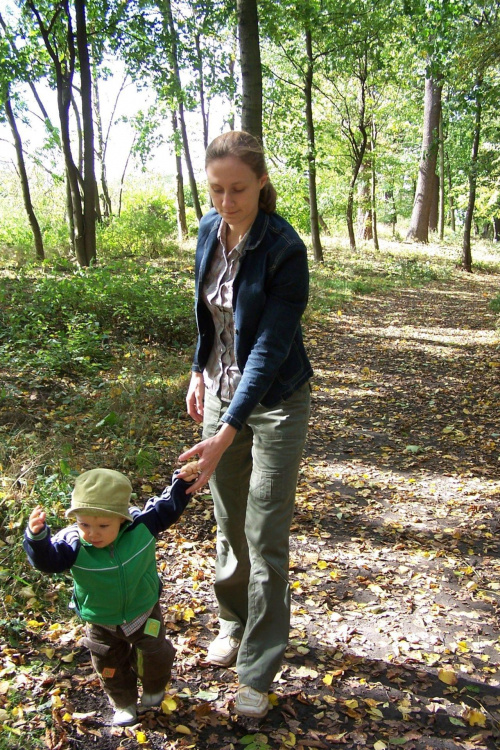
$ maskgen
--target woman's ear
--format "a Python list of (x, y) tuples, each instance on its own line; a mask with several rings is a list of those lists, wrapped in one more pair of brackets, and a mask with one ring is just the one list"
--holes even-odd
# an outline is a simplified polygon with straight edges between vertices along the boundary
[(268, 174), (263, 174), (260, 179), (259, 181), (260, 183), (260, 189), (263, 190), (261, 189), (265, 186), (269, 179)]

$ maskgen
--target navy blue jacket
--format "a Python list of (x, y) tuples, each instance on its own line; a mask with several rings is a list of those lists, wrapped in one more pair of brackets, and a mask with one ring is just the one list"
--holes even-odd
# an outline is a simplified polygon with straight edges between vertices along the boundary
[[(242, 376), (232, 401), (222, 420), (240, 430), (256, 406), (272, 407), (290, 396), (312, 376), (312, 370), (304, 347), (300, 321), (307, 304), (309, 284), (309, 278), (306, 247), (296, 231), (281, 216), (260, 210), (251, 228), (246, 250), (233, 285), (233, 312), (235, 324), (235, 349), (236, 361)], [(198, 338), (192, 370), (199, 372), (204, 370), (213, 345), (214, 331), (212, 317), (202, 298), (201, 289), (218, 243), (217, 235), (221, 218), (213, 208), (200, 222), (195, 265), (196, 291), (195, 307), (198, 330)]]

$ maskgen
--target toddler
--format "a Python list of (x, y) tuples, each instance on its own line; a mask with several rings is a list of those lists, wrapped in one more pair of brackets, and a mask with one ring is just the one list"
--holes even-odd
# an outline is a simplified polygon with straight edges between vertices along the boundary
[(82, 641), (90, 650), (93, 666), (114, 709), (113, 724), (123, 726), (134, 724), (137, 720), (138, 678), (143, 688), (141, 703), (143, 709), (160, 705), (164, 698), (165, 687), (170, 678), (175, 649), (167, 638), (159, 601), (161, 585), (156, 566), (155, 541), (158, 535), (177, 521), (189, 500), (186, 490), (197, 476), (195, 461), (174, 474), (172, 486), (165, 489), (160, 496), (148, 500), (143, 511), (129, 505), (132, 489), (129, 479), (118, 471), (104, 468), (91, 469), (77, 477), (66, 517), (74, 518), (76, 522), (52, 536), (43, 507), (38, 504), (31, 513), (24, 537), (24, 547), (32, 566), (46, 573), (58, 573), (69, 570), (73, 578), (73, 602), (80, 616), (86, 623), (86, 636)]

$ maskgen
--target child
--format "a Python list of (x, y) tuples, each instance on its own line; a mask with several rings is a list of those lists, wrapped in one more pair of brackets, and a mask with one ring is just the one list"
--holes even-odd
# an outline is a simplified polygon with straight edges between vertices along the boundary
[(161, 496), (149, 499), (143, 511), (129, 505), (132, 489), (129, 479), (119, 472), (103, 468), (92, 469), (77, 477), (66, 517), (75, 517), (76, 523), (63, 529), (52, 537), (43, 508), (38, 504), (31, 513), (24, 537), (24, 547), (30, 562), (36, 568), (47, 573), (59, 573), (70, 569), (74, 584), (73, 600), (79, 614), (86, 623), (86, 636), (82, 641), (90, 650), (93, 665), (114, 709), (113, 725), (125, 726), (137, 721), (138, 676), (142, 683), (143, 691), (141, 703), (144, 708), (161, 705), (176, 651), (166, 636), (159, 600), (161, 585), (156, 567), (155, 538), (179, 519), (189, 499), (186, 489), (196, 477), (196, 461), (183, 467), (181, 476), (175, 471), (172, 486), (164, 490)]

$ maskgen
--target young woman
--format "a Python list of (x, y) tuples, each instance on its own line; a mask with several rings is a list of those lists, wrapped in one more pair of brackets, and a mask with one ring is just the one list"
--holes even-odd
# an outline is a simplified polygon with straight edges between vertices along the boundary
[(308, 298), (308, 269), (306, 247), (294, 229), (275, 212), (276, 192), (269, 181), (261, 143), (246, 132), (230, 131), (216, 138), (207, 148), (205, 166), (213, 207), (200, 223), (196, 256), (196, 314), (198, 338), (187, 397), (187, 411), (196, 422), (203, 423), (202, 441), (179, 456), (182, 461), (197, 455), (199, 478), (188, 491), (194, 492), (210, 480), (217, 524), (217, 552), (215, 590), (219, 608), (220, 632), (208, 649), (207, 660), (222, 667), (236, 663), (239, 684), (234, 710), (246, 716), (263, 717), (268, 711), (268, 689), (280, 667), (288, 639), (290, 616), (290, 596), (288, 578), (290, 524), (293, 516), (297, 478), (309, 417), (311, 368), (303, 343), (300, 322)]

